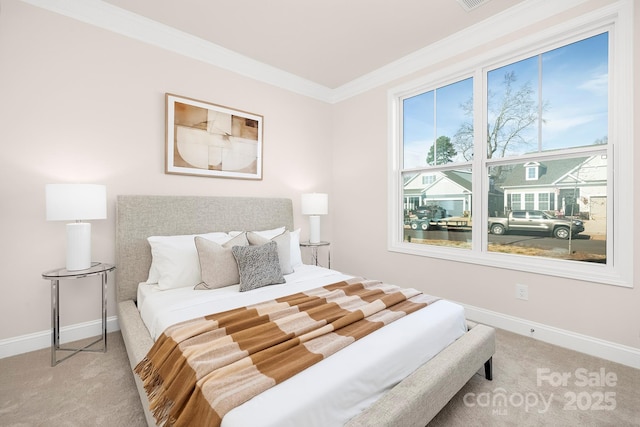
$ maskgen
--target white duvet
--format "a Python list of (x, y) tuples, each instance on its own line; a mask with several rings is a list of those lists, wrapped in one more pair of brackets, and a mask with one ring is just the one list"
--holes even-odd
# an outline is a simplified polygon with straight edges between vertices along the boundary
[[(258, 426), (316, 426), (320, 427), (341, 426), (371, 404), (408, 375), (466, 332), (466, 325), (463, 307), (445, 300), (440, 300), (433, 304), (398, 320), (357, 341), (282, 383), (264, 392), (226, 414), (222, 422), (222, 427)], [(154, 285), (140, 284), (138, 290), (138, 306), (143, 320), (154, 340), (169, 326), (177, 322), (262, 301), (329, 284), (351, 277), (335, 271), (305, 264), (286, 277), (286, 284), (268, 286), (247, 292), (238, 292), (239, 285), (213, 290), (194, 290), (189, 287), (161, 291)]]

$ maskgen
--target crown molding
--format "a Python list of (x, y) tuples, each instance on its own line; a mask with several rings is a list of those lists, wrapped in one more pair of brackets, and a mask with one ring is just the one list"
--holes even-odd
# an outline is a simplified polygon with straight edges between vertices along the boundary
[(120, 8), (100, 0), (21, 0), (24, 2), (130, 38), (239, 74), (246, 77), (329, 103), (331, 99), (331, 89), (324, 86), (230, 50), (218, 45)]
[(564, 0), (560, 2), (551, 2), (544, 0), (526, 0), (492, 17), (412, 53), (334, 89), (316, 83), (280, 69), (255, 60), (223, 47), (99, 0), (20, 0), (27, 3), (133, 39), (183, 55), (283, 89), (332, 104), (340, 102), (367, 91), (409, 75), (417, 71), (490, 42), (519, 29), (538, 22), (584, 3), (589, 0)]
[(565, 0), (561, 2), (551, 2), (544, 0), (526, 0), (487, 19), (427, 46), (349, 82), (333, 90), (332, 103), (340, 102), (356, 95), (407, 76), (415, 72), (477, 48), (520, 29), (536, 23), (584, 3), (589, 0)]

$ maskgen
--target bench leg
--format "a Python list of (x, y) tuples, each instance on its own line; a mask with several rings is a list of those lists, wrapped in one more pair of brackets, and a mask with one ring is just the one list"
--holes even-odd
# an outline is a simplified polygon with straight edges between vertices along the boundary
[(484, 365), (485, 373), (485, 378), (490, 381), (492, 380), (492, 358), (488, 358), (490, 359), (486, 361)]

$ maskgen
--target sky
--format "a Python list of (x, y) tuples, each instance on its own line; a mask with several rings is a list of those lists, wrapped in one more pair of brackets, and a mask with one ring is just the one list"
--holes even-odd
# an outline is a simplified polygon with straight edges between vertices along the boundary
[[(524, 84), (530, 85), (537, 105), (540, 93), (545, 106), (540, 140), (536, 124), (523, 135), (530, 143), (518, 147), (512, 154), (521, 154), (538, 150), (550, 150), (591, 145), (598, 139), (608, 137), (608, 33), (603, 33), (487, 72), (489, 91), (499, 100), (503, 94), (503, 82), (505, 73), (514, 72), (517, 79), (513, 88), (518, 88)], [(404, 169), (425, 166), (429, 148), (439, 136), (447, 136), (452, 139), (462, 123), (470, 120), (460, 106), (472, 98), (473, 82), (471, 78), (403, 100), (404, 115), (403, 127), (404, 141)], [(496, 120), (490, 105), (489, 122), (491, 127)], [(465, 161), (460, 154), (455, 161)]]

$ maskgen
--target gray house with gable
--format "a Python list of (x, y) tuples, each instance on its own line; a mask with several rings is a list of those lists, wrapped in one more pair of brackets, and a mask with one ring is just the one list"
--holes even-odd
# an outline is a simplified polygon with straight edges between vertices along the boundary
[(580, 216), (585, 219), (606, 218), (607, 171), (607, 158), (603, 155), (547, 160), (537, 162), (528, 162), (504, 168), (494, 180), (493, 185), (495, 191), (503, 194), (503, 207), (494, 206), (495, 212), (490, 211), (490, 215), (503, 214), (511, 210), (532, 209), (554, 212), (559, 215), (571, 215)]

